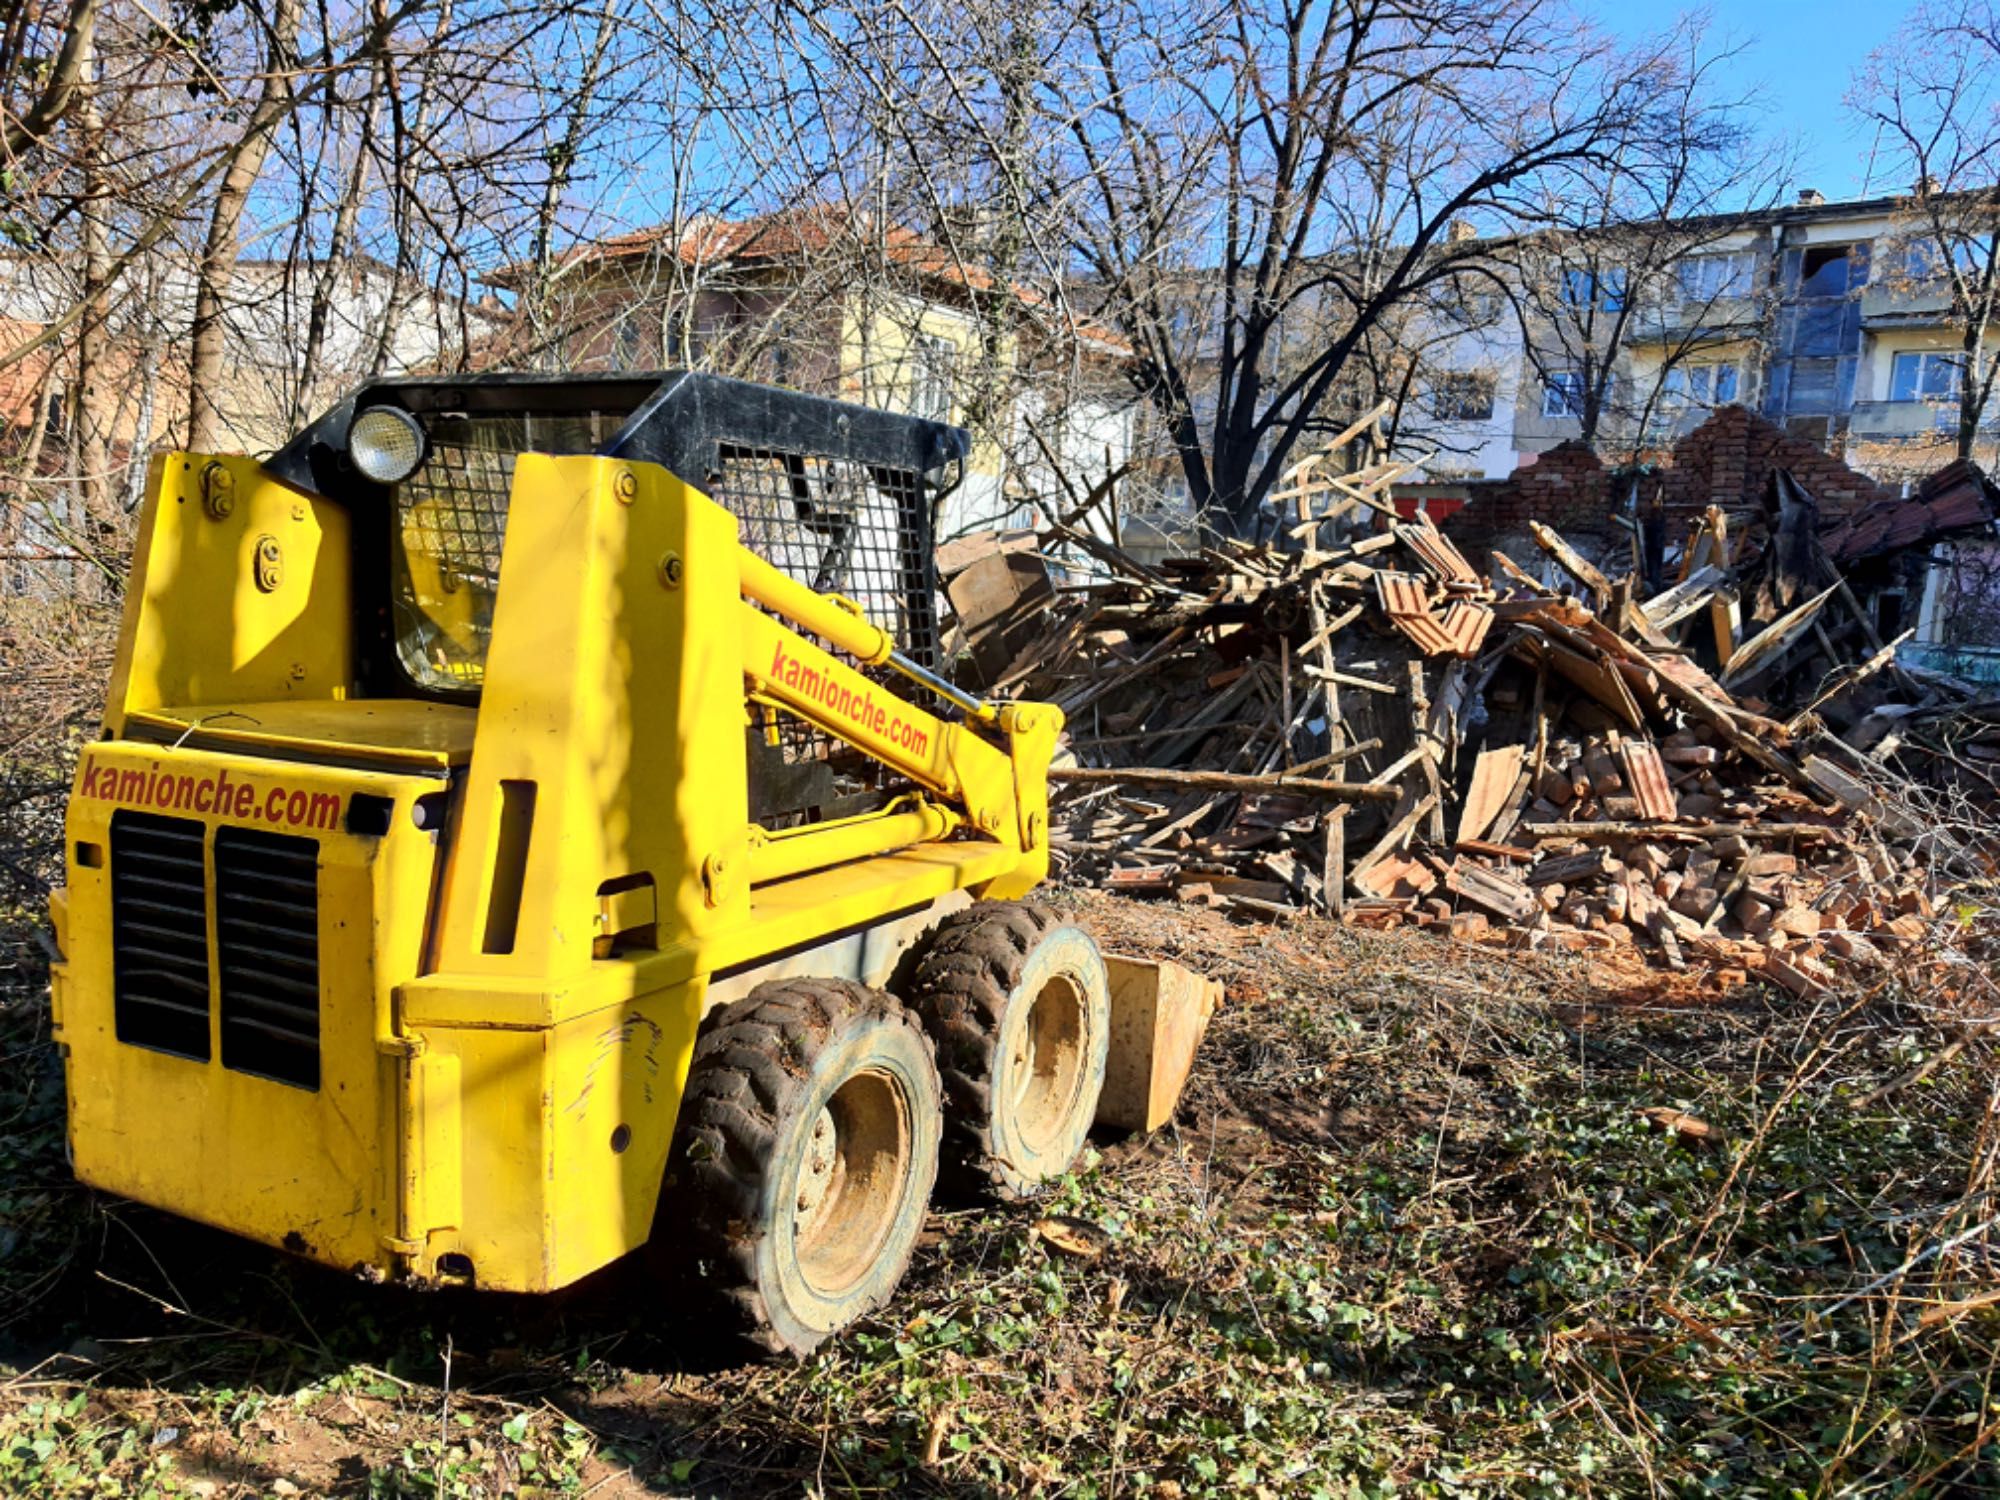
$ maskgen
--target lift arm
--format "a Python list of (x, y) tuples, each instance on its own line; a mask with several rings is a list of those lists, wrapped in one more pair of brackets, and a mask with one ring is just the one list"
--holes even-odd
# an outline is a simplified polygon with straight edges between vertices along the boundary
[[(1011, 848), (1045, 871), (1047, 856), (1047, 772), (1063, 716), (1050, 704), (984, 704), (900, 654), (890, 634), (866, 619), (854, 601), (813, 591), (746, 549), (739, 549), (745, 676), (749, 699), (785, 709), (908, 778), (937, 800), (907, 799), (878, 814), (776, 834), (757, 829), (751, 834), (751, 883), (943, 837), (964, 825)], [(883, 687), (800, 632), (823, 639), (866, 665), (885, 665), (957, 704), (966, 716), (960, 724), (944, 720)]]

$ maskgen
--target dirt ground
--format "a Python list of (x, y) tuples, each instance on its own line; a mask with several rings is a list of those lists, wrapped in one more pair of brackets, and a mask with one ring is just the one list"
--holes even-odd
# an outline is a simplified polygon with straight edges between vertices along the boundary
[[(1149, 1139), (1102, 1139), (1040, 1210), (940, 1209), (892, 1307), (799, 1367), (732, 1365), (666, 1287), (621, 1267), (564, 1297), (539, 1301), (368, 1286), (76, 1186), (63, 1165), (60, 1070), (48, 1044), (37, 946), (10, 927), (0, 1071), (0, 1493), (11, 1495), (771, 1495), (922, 1492), (1007, 1495), (1970, 1495), (1999, 1491), (1992, 1108), (2000, 1075), (1943, 990), (1886, 984), (1810, 1006), (1763, 988), (1665, 990), (1581, 963), (1306, 920), (1285, 928), (1234, 926), (1212, 913), (1060, 893), (1110, 948), (1180, 959), (1228, 986), (1176, 1121)], [(1035, 1233), (1037, 1212), (1077, 1215), (1107, 1232), (1102, 1255), (1075, 1259)], [(1664, 1130), (1645, 1109), (1696, 1116)]]

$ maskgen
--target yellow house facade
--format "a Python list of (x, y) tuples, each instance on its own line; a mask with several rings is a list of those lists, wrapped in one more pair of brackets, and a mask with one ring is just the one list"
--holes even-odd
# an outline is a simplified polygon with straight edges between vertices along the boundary
[(963, 477), (946, 499), (938, 535), (1009, 524), (1049, 488), (1035, 461), (1051, 444), (1086, 487), (1106, 464), (1122, 463), (1131, 443), (1130, 398), (1115, 391), (1122, 345), (1101, 330), (1064, 324), (1029, 293), (914, 231), (817, 205), (742, 221), (706, 219), (653, 228), (580, 246), (548, 268), (507, 266), (488, 279), (516, 297), (515, 325), (483, 362), (575, 370), (702, 369), (919, 416), (966, 428), (973, 442)]

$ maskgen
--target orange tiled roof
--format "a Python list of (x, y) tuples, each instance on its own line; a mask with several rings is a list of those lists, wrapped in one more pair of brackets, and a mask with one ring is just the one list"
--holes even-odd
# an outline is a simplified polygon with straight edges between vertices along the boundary
[[(845, 210), (819, 205), (781, 210), (740, 220), (699, 217), (682, 226), (657, 225), (574, 246), (559, 261), (566, 268), (635, 261), (660, 256), (693, 268), (727, 263), (784, 262), (839, 248), (876, 253), (923, 276), (985, 294), (1003, 289), (1003, 281), (987, 269), (909, 227), (892, 225), (875, 236), (870, 222)], [(1077, 332), (1110, 353), (1130, 357), (1132, 346), (1109, 328), (1090, 319), (1077, 319)], [(1051, 308), (1051, 300), (1031, 288), (1015, 282), (1004, 289), (1018, 304), (1038, 312)], [(488, 281), (503, 285), (518, 281), (525, 267), (512, 263), (489, 274)]]

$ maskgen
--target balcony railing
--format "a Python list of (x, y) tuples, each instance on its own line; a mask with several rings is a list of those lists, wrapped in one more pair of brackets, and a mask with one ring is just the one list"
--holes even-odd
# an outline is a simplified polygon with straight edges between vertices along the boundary
[(1644, 302), (1636, 307), (1624, 340), (1629, 344), (1671, 343), (1693, 338), (1753, 337), (1760, 323), (1760, 307), (1753, 297), (1718, 297), (1710, 299), (1678, 298)]
[(1903, 400), (1856, 402), (1850, 410), (1849, 433), (1856, 437), (1882, 439), (1930, 437), (1957, 424), (1957, 406), (1955, 401)]
[(1864, 324), (1923, 326), (1941, 321), (1950, 309), (1950, 290), (1948, 284), (1941, 282), (1912, 283), (1891, 282), (1871, 284), (1862, 294), (1862, 315)]

